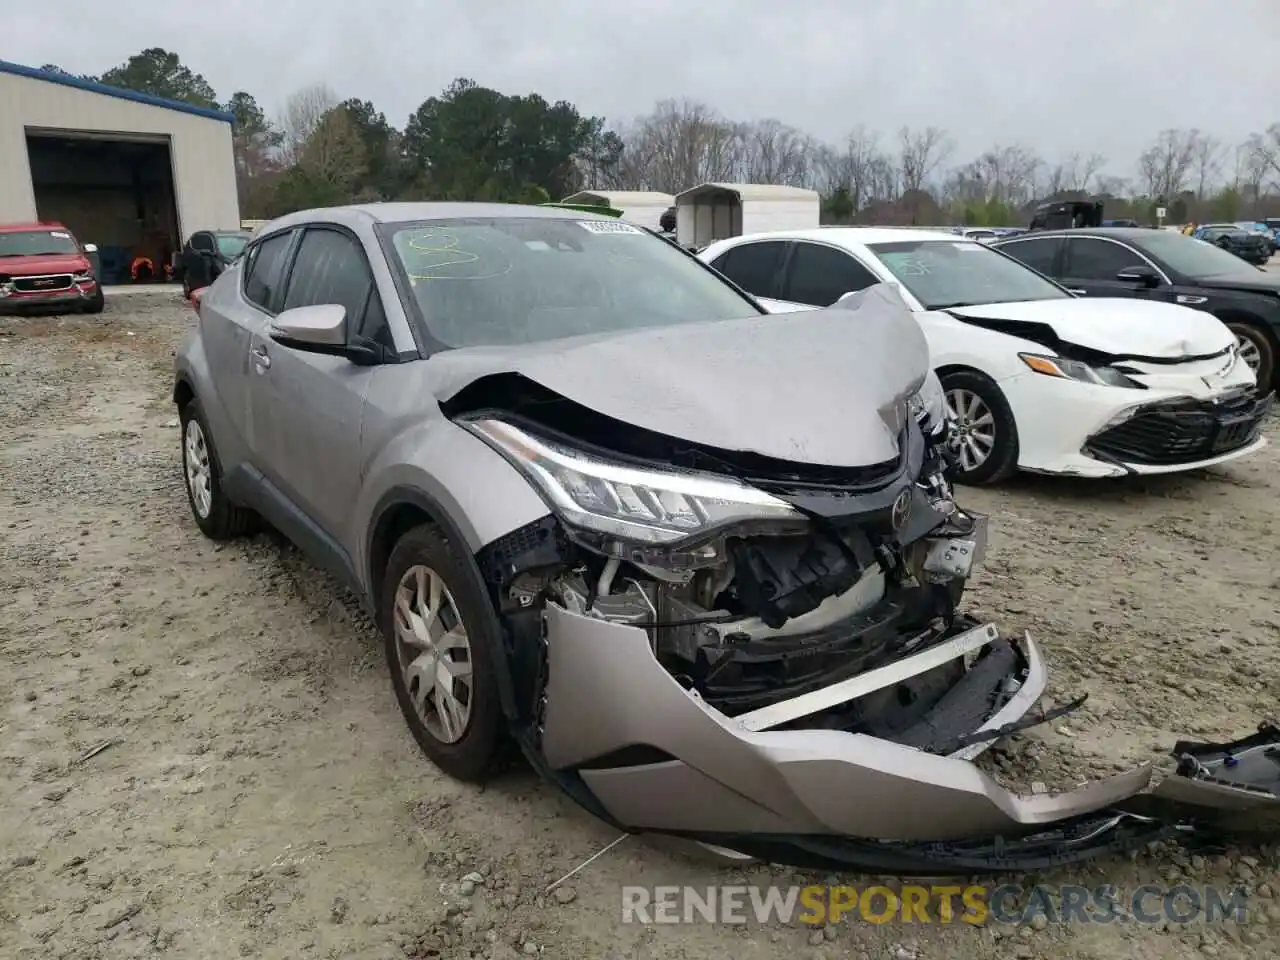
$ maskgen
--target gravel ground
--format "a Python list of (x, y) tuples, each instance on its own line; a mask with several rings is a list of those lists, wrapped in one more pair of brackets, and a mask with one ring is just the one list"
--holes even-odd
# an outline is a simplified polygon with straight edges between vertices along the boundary
[[(542, 890), (613, 839), (612, 833), (520, 767), (482, 790), (449, 782), (420, 757), (397, 711), (373, 630), (348, 597), (270, 534), (222, 548), (202, 539), (190, 519), (179, 473), (179, 437), (168, 394), (171, 352), (191, 317), (169, 293), (113, 296), (102, 317), (0, 322), (0, 668), (8, 679), (0, 691), (0, 955), (7, 958), (446, 957), (754, 958), (933, 957), (1272, 957), (1280, 955), (1279, 847), (1188, 852), (1164, 847), (1022, 882), (1246, 885), (1252, 894), (1247, 924), (936, 927), (846, 923), (823, 932), (786, 926), (623, 925), (621, 885), (826, 882), (775, 868), (723, 871), (627, 839), (548, 897)], [(968, 505), (993, 514), (993, 548), (968, 602), (1007, 631), (1030, 630), (1043, 641), (1054, 668), (1052, 696), (1091, 695), (1086, 710), (1052, 728), (1024, 736), (985, 762), (1012, 784), (1057, 787), (1165, 754), (1178, 735), (1243, 736), (1276, 708), (1279, 683), (1280, 443), (1247, 461), (1197, 475), (1094, 484), (1026, 478), (998, 491), (963, 491)]]

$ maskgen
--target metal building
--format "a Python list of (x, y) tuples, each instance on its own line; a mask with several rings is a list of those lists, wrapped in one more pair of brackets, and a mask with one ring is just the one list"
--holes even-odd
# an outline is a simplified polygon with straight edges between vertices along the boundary
[(674, 196), (670, 194), (646, 191), (598, 191), (592, 190), (579, 192), (565, 198), (563, 202), (594, 204), (609, 206), (623, 211), (622, 219), (656, 230), (660, 230), (660, 218), (674, 203)]
[(82, 242), (98, 245), (102, 276), (109, 282), (122, 277), (133, 257), (143, 253), (159, 265), (181, 248), (182, 240), (198, 229), (238, 229), (240, 221), (230, 114), (0, 61), (0, 224), (49, 220), (64, 223)]

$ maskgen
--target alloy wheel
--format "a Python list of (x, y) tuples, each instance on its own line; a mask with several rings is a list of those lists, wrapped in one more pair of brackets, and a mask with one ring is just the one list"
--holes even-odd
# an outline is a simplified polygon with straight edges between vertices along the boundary
[(203, 520), (210, 516), (213, 498), (212, 483), (212, 470), (208, 447), (203, 431), (198, 420), (193, 417), (187, 421), (184, 433), (184, 462), (186, 479), (192, 502), (199, 517)]
[(431, 736), (443, 743), (455, 743), (463, 737), (470, 721), (473, 689), (471, 649), (468, 634), (452, 595), (438, 574), (425, 565), (415, 565), (406, 570), (399, 583), (395, 596), (394, 627), (399, 663), (405, 686), (417, 714)]
[(953, 389), (946, 393), (947, 414), (953, 425), (955, 441), (958, 448), (961, 467), (966, 473), (976, 470), (989, 458), (996, 444), (996, 423), (992, 411), (977, 393), (966, 389)]
[(1240, 357), (1256, 375), (1261, 363), (1261, 352), (1256, 342), (1251, 338), (1241, 334), (1237, 334), (1236, 338)]

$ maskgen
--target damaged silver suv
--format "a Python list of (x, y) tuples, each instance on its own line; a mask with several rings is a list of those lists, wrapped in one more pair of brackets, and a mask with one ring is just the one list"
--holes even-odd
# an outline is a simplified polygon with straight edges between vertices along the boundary
[[(264, 518), (347, 584), (372, 612), (383, 634), (395, 694), (412, 733), (433, 763), (457, 778), (482, 778), (508, 741), (591, 812), (627, 830), (660, 832), (751, 857), (898, 870), (969, 871), (1106, 850), (1120, 830), (1145, 838), (1162, 826), (1153, 813), (1117, 808), (1148, 784), (1145, 768), (1062, 796), (1016, 797), (970, 762), (996, 739), (1046, 717), (1032, 709), (1045, 686), (1045, 664), (1030, 637), (1013, 642), (956, 609), (966, 580), (985, 549), (985, 519), (958, 508), (950, 488), (943, 402), (920, 328), (892, 289), (877, 285), (826, 309), (771, 317), (749, 296), (681, 250), (626, 222), (561, 209), (481, 204), (379, 204), (300, 212), (263, 226), (240, 260), (194, 297), (200, 321), (175, 360), (184, 472), (195, 523), (211, 538), (237, 536)], [(1199, 777), (1220, 786), (1242, 771), (1189, 744)], [(1249, 787), (1258, 795), (1272, 733), (1245, 742)]]

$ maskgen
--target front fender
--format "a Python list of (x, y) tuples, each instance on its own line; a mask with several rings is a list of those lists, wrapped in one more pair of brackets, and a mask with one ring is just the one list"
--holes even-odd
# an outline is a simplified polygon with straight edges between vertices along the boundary
[(361, 492), (356, 514), (366, 520), (361, 570), (369, 570), (369, 542), (382, 512), (398, 503), (397, 497), (387, 495), (394, 490), (419, 491), (444, 514), (473, 554), (489, 543), (510, 532), (546, 516), (550, 511), (540, 495), (508, 462), (479, 439), (444, 418), (415, 423), (386, 444), (371, 461), (366, 475), (371, 479)]

